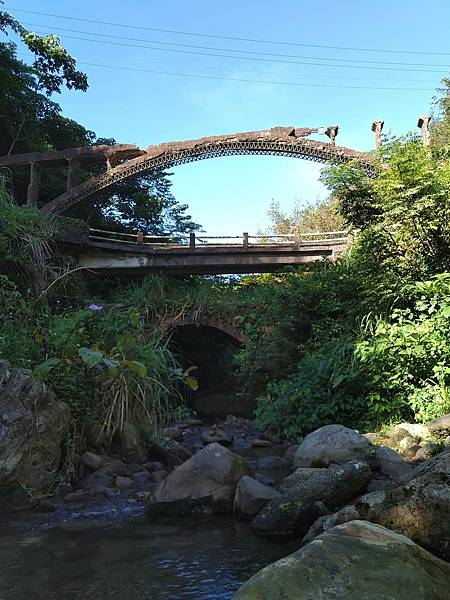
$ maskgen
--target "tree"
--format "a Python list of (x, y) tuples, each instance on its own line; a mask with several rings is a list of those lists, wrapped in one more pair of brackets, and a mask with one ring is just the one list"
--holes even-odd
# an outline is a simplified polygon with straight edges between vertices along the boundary
[(332, 231), (341, 230), (344, 225), (344, 221), (338, 210), (336, 199), (329, 199), (322, 200), (316, 200), (315, 202), (305, 203), (297, 200), (291, 213), (287, 213), (282, 210), (279, 203), (274, 201), (271, 204), (268, 214), (271, 220), (270, 231), (274, 234), (283, 234)]

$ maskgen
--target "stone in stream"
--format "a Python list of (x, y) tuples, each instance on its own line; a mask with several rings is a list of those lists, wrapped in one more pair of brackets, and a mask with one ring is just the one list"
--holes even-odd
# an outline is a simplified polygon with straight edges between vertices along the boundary
[(94, 453), (86, 451), (80, 457), (80, 463), (92, 470), (96, 470), (100, 468), (100, 467), (104, 465), (105, 461), (104, 457), (98, 455)]
[(427, 428), (431, 434), (437, 437), (441, 438), (445, 438), (450, 435), (450, 413), (441, 417), (437, 418), (433, 420), (427, 424)]
[(246, 475), (253, 475), (253, 471), (243, 458), (217, 443), (211, 443), (199, 451), (187, 461), (177, 467), (163, 480), (158, 484), (148, 502), (148, 511), (151, 516), (156, 517), (160, 515), (177, 514), (186, 514), (194, 512), (231, 512), (236, 486), (241, 478)]
[(340, 425), (328, 425), (318, 429), (307, 435), (305, 439), (300, 445), (295, 454), (294, 461), (294, 467), (327, 467), (332, 464), (343, 464), (351, 460), (362, 460), (370, 463), (373, 459), (375, 451), (373, 444), (364, 436), (360, 434), (356, 431)]
[(243, 585), (234, 596), (232, 600), (450, 600), (450, 565), (429, 553), (406, 537), (377, 525), (362, 520), (353, 520), (330, 529), (294, 553), (264, 568)]
[(204, 432), (201, 435), (202, 440), (207, 444), (212, 443), (217, 443), (225, 445), (231, 445), (232, 441), (225, 431), (219, 428), (214, 427)]
[(54, 473), (61, 466), (63, 444), (71, 422), (71, 413), (67, 405), (57, 400), (52, 392), (42, 383), (36, 380), (28, 369), (11, 368), (5, 361), (0, 361), (0, 485), (5, 488), (22, 487), (28, 488), (34, 494), (46, 493), (55, 483)]
[(300, 486), (306, 481), (319, 472), (328, 470), (324, 468), (303, 467), (305, 468), (299, 467), (295, 471), (285, 478), (283, 480), (280, 486), (280, 491), (285, 492), (289, 491)]
[(371, 471), (366, 463), (359, 461), (352, 461), (340, 467), (333, 467), (319, 472), (308, 479), (299, 487), (287, 492), (277, 499), (270, 501), (255, 518), (252, 522), (252, 529), (258, 534), (266, 536), (303, 536), (318, 517), (330, 513), (346, 504), (365, 488), (371, 477)]
[(271, 500), (281, 496), (280, 492), (271, 487), (267, 486), (253, 478), (245, 475), (239, 482), (236, 489), (234, 500), (233, 511), (238, 515), (244, 519), (251, 519)]

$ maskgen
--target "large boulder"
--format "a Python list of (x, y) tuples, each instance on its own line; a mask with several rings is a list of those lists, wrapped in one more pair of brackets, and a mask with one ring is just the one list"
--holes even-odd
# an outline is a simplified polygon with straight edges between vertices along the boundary
[(441, 417), (437, 418), (433, 420), (427, 424), (427, 428), (433, 436), (441, 438), (445, 438), (450, 435), (450, 413)]
[(30, 370), (10, 368), (6, 362), (0, 360), (0, 485), (7, 487), (27, 487), (31, 494), (39, 494), (48, 491), (55, 482), (51, 473), (60, 467), (64, 440), (71, 424), (71, 414), (67, 405), (57, 400), (54, 395), (45, 385), (34, 378)]
[(450, 561), (450, 451), (446, 451), (419, 465), (416, 476), (406, 484), (387, 491), (383, 502), (362, 512), (363, 517), (403, 533), (438, 556)]
[(210, 443), (182, 464), (176, 467), (165, 479), (160, 482), (149, 499), (148, 506), (148, 511), (151, 516), (174, 514), (186, 514), (192, 512), (229, 512), (232, 508), (236, 487), (240, 479), (246, 475), (254, 475), (251, 467), (238, 455), (217, 443)]
[(380, 446), (376, 448), (375, 458), (375, 465), (378, 471), (389, 478), (393, 481), (399, 483), (405, 483), (406, 481), (414, 476), (415, 470), (413, 466), (405, 461), (401, 455), (391, 448), (384, 446)]
[(450, 600), (450, 565), (432, 555), (406, 537), (365, 521), (355, 520), (332, 528), (296, 552), (262, 569), (238, 590), (232, 600), (389, 600)]
[(294, 459), (294, 464), (295, 468), (302, 467), (326, 467), (332, 464), (344, 464), (351, 460), (362, 460), (370, 463), (374, 456), (374, 446), (366, 437), (353, 430), (341, 425), (327, 425), (307, 435), (305, 439), (296, 451)]
[(328, 514), (341, 507), (358, 495), (368, 484), (372, 472), (366, 463), (359, 461), (351, 461), (343, 466), (330, 468), (319, 472), (308, 479), (300, 486), (269, 502), (256, 517), (252, 523), (252, 529), (258, 534), (268, 536), (303, 536), (318, 517)]
[(253, 519), (261, 509), (271, 500), (281, 496), (280, 492), (271, 487), (267, 486), (253, 478), (245, 475), (239, 482), (236, 489), (233, 509), (236, 514), (244, 519)]

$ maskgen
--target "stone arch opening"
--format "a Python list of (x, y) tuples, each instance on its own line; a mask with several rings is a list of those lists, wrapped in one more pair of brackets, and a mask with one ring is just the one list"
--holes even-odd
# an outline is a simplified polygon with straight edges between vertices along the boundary
[(243, 340), (236, 337), (222, 328), (206, 324), (195, 324), (182, 323), (174, 325), (171, 334), (170, 343), (172, 348), (178, 356), (183, 368), (196, 367), (194, 374), (199, 381), (199, 388), (196, 392), (187, 390), (186, 397), (187, 404), (201, 417), (220, 417), (230, 414), (242, 416), (249, 416), (254, 409), (238, 397), (239, 388), (236, 373), (236, 356), (243, 347)]

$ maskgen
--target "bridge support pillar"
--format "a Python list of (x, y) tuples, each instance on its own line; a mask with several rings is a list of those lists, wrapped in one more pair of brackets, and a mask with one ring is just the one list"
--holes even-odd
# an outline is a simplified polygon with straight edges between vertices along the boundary
[(77, 186), (79, 183), (80, 164), (79, 160), (75, 158), (70, 158), (72, 159), (68, 159), (68, 164), (66, 184), (66, 191), (68, 191), (73, 187)]
[(421, 128), (422, 138), (422, 142), (424, 146), (428, 146), (430, 144), (430, 140), (429, 125), (432, 117), (428, 115), (424, 116), (420, 116), (418, 120), (417, 127)]
[(189, 235), (189, 245), (190, 249), (195, 249), (196, 245), (196, 237), (195, 232), (191, 232)]
[(41, 173), (38, 165), (36, 162), (32, 162), (30, 166), (30, 176), (29, 183), (27, 191), (27, 205), (37, 207), (38, 203), (39, 194), (41, 179)]
[(375, 147), (377, 150), (381, 148), (382, 142), (382, 130), (384, 125), (384, 121), (382, 120), (373, 120), (371, 129), (375, 134)]
[(332, 126), (328, 126), (324, 133), (330, 138), (331, 144), (335, 145), (336, 143), (336, 138), (338, 133), (339, 127), (336, 125), (330, 125)]

